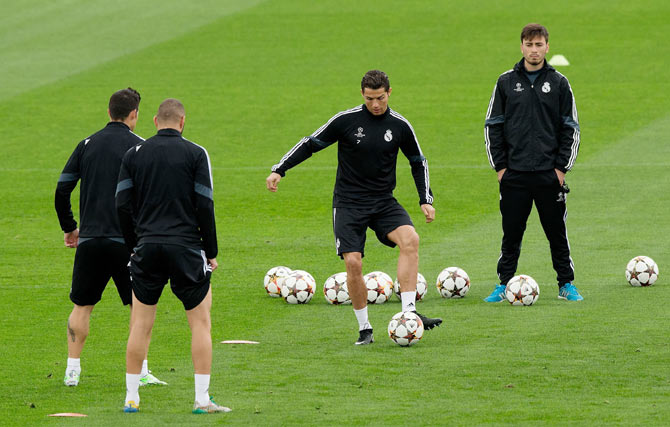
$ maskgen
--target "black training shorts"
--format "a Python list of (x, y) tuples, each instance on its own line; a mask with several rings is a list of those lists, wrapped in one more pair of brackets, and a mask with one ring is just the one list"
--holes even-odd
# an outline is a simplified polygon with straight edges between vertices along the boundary
[(186, 310), (191, 310), (201, 303), (209, 291), (211, 274), (211, 267), (208, 263), (203, 250), (173, 244), (151, 243), (143, 243), (136, 248), (130, 259), (130, 271), (132, 278), (132, 289), (137, 299), (145, 305), (156, 305), (165, 285), (169, 281), (173, 292), (183, 304)]
[(70, 298), (73, 303), (80, 306), (89, 305), (94, 305), (99, 301), (108, 282), (112, 277), (116, 286), (120, 297), (124, 305), (131, 304), (132, 296), (130, 276), (128, 269), (128, 262), (130, 253), (124, 243), (106, 238), (93, 238), (89, 239), (81, 238), (76, 250), (70, 294)]
[(333, 208), (333, 224), (337, 254), (341, 258), (343, 253), (352, 252), (360, 252), (364, 257), (364, 250), (366, 238), (366, 232), (368, 227), (375, 231), (378, 240), (385, 245), (392, 247), (397, 246), (386, 235), (403, 225), (413, 225), (410, 216), (402, 206), (394, 199), (390, 199), (373, 207), (363, 208), (337, 207)]

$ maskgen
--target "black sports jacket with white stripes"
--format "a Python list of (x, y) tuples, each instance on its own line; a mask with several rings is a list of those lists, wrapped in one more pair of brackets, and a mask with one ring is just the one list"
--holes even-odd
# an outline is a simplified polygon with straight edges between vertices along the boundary
[(567, 78), (546, 63), (532, 85), (526, 74), (523, 59), (512, 68), (499, 77), (492, 94), (486, 116), (485, 127), (485, 142), (489, 163), (496, 171), (507, 168), (519, 171), (536, 171), (556, 169), (566, 172), (571, 169), (577, 156), (580, 142), (580, 131), (576, 106), (573, 93)]
[(202, 147), (183, 138), (180, 132), (174, 129), (160, 129), (156, 135), (130, 149), (123, 158), (116, 188), (116, 206), (122, 231), (126, 244), (130, 248), (143, 243), (161, 243), (176, 244), (205, 250), (206, 258), (215, 258), (218, 250), (215, 221), (211, 167), (207, 151)]
[(422, 152), (411, 124), (402, 116), (389, 108), (381, 116), (376, 116), (369, 112), (364, 104), (354, 108), (338, 113), (311, 135), (302, 139), (282, 158), (280, 162), (272, 167), (272, 171), (284, 176), (287, 170), (297, 165), (315, 153), (338, 141), (338, 166), (334, 190), (333, 207), (369, 207), (382, 200), (393, 198), (393, 191), (396, 185), (396, 172), (397, 154), (400, 149), (408, 159), (419, 196), (419, 204), (433, 204), (433, 196), (431, 191), (427, 161)]
[(128, 149), (145, 140), (133, 133), (127, 125), (121, 122), (109, 122), (104, 128), (80, 142), (68, 160), (59, 178), (55, 195), (55, 206), (61, 227), (64, 232), (74, 231), (77, 227), (71, 208), (70, 195), (81, 179), (79, 210), (80, 214), (80, 238), (90, 238), (99, 237), (123, 239), (115, 207), (115, 191), (122, 158)]

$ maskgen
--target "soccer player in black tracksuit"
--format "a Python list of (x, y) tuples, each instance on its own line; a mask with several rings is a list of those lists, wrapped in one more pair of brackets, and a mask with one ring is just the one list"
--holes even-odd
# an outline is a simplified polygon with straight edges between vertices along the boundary
[(116, 189), (116, 205), (122, 232), (127, 246), (133, 251), (130, 260), (133, 293), (132, 324), (126, 354), (127, 369), (126, 377), (127, 391), (124, 412), (136, 412), (140, 409), (138, 392), (142, 354), (147, 348), (153, 325), (158, 301), (165, 285), (169, 280), (173, 293), (182, 301), (192, 333), (192, 356), (195, 373), (195, 396), (194, 413), (228, 412), (229, 408), (220, 406), (212, 402), (208, 393), (210, 379), (212, 352), (210, 311), (212, 300), (210, 281), (212, 271), (218, 267), (216, 257), (218, 250), (214, 211), (212, 174), (208, 153), (204, 148), (182, 137), (185, 120), (184, 106), (177, 99), (167, 99), (160, 105), (154, 121), (158, 131), (156, 135), (132, 148), (124, 155)]
[(524, 57), (513, 69), (501, 74), (493, 91), (486, 116), (485, 139), (489, 162), (498, 173), (503, 232), (501, 252), (497, 268), (500, 283), (484, 301), (494, 302), (503, 301), (506, 284), (515, 275), (526, 223), (534, 201), (542, 226), (550, 244), (553, 266), (557, 274), (560, 300), (579, 301), (583, 299), (573, 284), (574, 270), (566, 228), (566, 203), (568, 188), (565, 182), (565, 175), (574, 165), (580, 142), (580, 131), (573, 93), (567, 78), (546, 63), (545, 56), (549, 49), (547, 28), (537, 24), (528, 24), (521, 33), (521, 50)]
[[(75, 304), (68, 320), (68, 358), (64, 383), (69, 386), (77, 386), (81, 373), (80, 358), (89, 330), (89, 322), (92, 310), (101, 297), (109, 279), (113, 279), (124, 306), (131, 303), (131, 290), (130, 277), (127, 266), (130, 253), (125, 247), (116, 213), (114, 196), (121, 160), (127, 150), (144, 140), (133, 132), (137, 121), (140, 96), (135, 90), (130, 88), (118, 91), (111, 96), (108, 111), (111, 121), (101, 130), (80, 142), (70, 157), (59, 178), (55, 195), (55, 207), (64, 236), (65, 247), (76, 248), (70, 299)], [(71, 209), (70, 196), (80, 179), (80, 210), (81, 230), (78, 229)], [(141, 384), (166, 384), (153, 376), (148, 369), (146, 359), (143, 363)]]
[[(285, 172), (333, 143), (338, 142), (338, 167), (333, 198), (333, 222), (337, 253), (346, 263), (348, 289), (359, 325), (359, 338), (355, 344), (359, 345), (373, 342), (372, 328), (368, 320), (366, 291), (362, 273), (362, 263), (367, 227), (374, 230), (379, 241), (390, 247), (399, 246), (398, 277), (400, 285), (403, 311), (416, 311), (415, 306), (419, 237), (408, 214), (392, 195), (396, 182), (396, 162), (399, 149), (408, 158), (419, 196), (419, 203), (428, 223), (434, 219), (433, 197), (430, 187), (427, 161), (422, 153), (412, 127), (406, 119), (388, 107), (388, 100), (391, 90), (387, 74), (373, 69), (362, 78), (361, 89), (365, 104), (337, 114), (310, 136), (304, 138), (285, 155), (273, 168), (266, 181), (267, 188), (274, 192)], [(427, 330), (440, 324), (442, 319), (431, 319), (419, 314)]]

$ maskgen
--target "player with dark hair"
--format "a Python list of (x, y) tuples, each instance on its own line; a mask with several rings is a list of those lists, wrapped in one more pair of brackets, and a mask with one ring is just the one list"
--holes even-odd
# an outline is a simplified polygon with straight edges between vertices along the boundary
[(126, 355), (126, 383), (127, 389), (124, 412), (137, 412), (139, 408), (139, 385), (141, 378), (142, 357), (148, 347), (158, 302), (165, 285), (169, 281), (173, 292), (181, 301), (185, 309), (192, 336), (191, 350), (195, 374), (195, 401), (193, 413), (227, 412), (231, 409), (215, 404), (208, 395), (212, 357), (211, 324), (210, 312), (212, 301), (210, 281), (212, 271), (218, 267), (216, 257), (218, 250), (214, 212), (213, 185), (209, 155), (204, 148), (182, 137), (185, 121), (184, 105), (176, 99), (167, 99), (160, 105), (154, 120), (157, 130), (156, 135), (128, 151), (123, 159), (116, 189), (116, 204), (124, 239), (129, 249), (134, 248), (130, 261), (133, 292), (132, 321)]
[[(379, 241), (385, 245), (399, 248), (398, 271), (403, 311), (416, 311), (415, 305), (419, 239), (409, 215), (393, 196), (396, 180), (396, 162), (399, 149), (408, 158), (419, 197), (419, 205), (428, 223), (434, 220), (433, 196), (430, 187), (427, 161), (422, 152), (411, 124), (402, 116), (388, 107), (388, 101), (392, 90), (387, 75), (378, 69), (366, 72), (361, 82), (361, 92), (364, 104), (337, 114), (311, 135), (302, 139), (275, 165), (266, 180), (267, 189), (275, 193), (279, 182), (288, 170), (333, 143), (338, 142), (338, 165), (333, 198), (333, 223), (337, 255), (345, 260), (348, 288), (359, 327), (359, 337), (355, 345), (371, 344), (374, 340), (372, 327), (368, 319), (366, 289), (362, 273), (362, 264), (367, 228), (374, 230)], [(441, 324), (442, 320), (429, 318), (419, 314), (426, 330)]]
[[(76, 248), (70, 297), (74, 306), (67, 323), (68, 359), (64, 382), (68, 386), (77, 386), (81, 375), (80, 356), (89, 332), (90, 316), (95, 305), (100, 299), (108, 282), (112, 277), (124, 306), (131, 303), (131, 292), (130, 275), (127, 267), (130, 253), (125, 247), (115, 208), (115, 189), (122, 157), (127, 150), (144, 140), (133, 132), (137, 122), (140, 96), (134, 89), (128, 88), (116, 92), (110, 97), (108, 113), (111, 120), (104, 128), (80, 142), (70, 157), (59, 178), (55, 195), (55, 207), (64, 235), (65, 247)], [(70, 196), (80, 179), (80, 210), (81, 230), (77, 228), (71, 208)], [(142, 369), (142, 385), (155, 384), (166, 385), (150, 373), (145, 357)]]
[(545, 57), (549, 50), (549, 35), (545, 27), (537, 24), (530, 24), (523, 28), (521, 35), (521, 51), (524, 57), (514, 67), (499, 77), (490, 100), (485, 123), (485, 144), (490, 165), (496, 170), (499, 182), (503, 235), (497, 270), (500, 283), (484, 301), (497, 302), (504, 300), (507, 282), (515, 275), (527, 219), (535, 202), (542, 226), (550, 244), (552, 260), (559, 286), (558, 298), (570, 301), (584, 300), (574, 285), (574, 266), (571, 257), (565, 221), (567, 217), (566, 203), (568, 190), (564, 175), (573, 167), (580, 145), (580, 130), (573, 92), (567, 78), (546, 63)]

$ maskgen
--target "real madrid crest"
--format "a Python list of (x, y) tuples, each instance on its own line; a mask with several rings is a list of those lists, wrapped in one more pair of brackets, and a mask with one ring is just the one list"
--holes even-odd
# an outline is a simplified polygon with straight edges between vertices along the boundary
[(549, 93), (551, 90), (550, 84), (549, 82), (545, 82), (542, 87), (541, 90), (545, 93)]
[(384, 135), (384, 140), (388, 142), (391, 142), (393, 138), (392, 131), (389, 129), (387, 129)]

